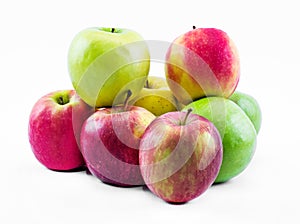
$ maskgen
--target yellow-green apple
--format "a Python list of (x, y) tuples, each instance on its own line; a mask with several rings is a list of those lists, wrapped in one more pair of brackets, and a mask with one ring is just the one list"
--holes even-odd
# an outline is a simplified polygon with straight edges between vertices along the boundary
[(81, 133), (81, 150), (86, 163), (87, 167), (91, 173), (103, 182), (114, 185), (127, 187), (130, 186), (136, 186), (144, 184), (139, 167), (139, 145), (140, 139), (146, 128), (155, 117), (152, 113), (142, 107), (132, 106), (128, 105), (128, 96), (124, 105), (118, 105), (108, 108), (101, 108), (88, 118), (83, 125)]
[(258, 134), (261, 126), (262, 115), (260, 107), (256, 99), (252, 96), (251, 95), (236, 91), (231, 95), (231, 96), (229, 99), (236, 103), (246, 114), (249, 117), (253, 124), (255, 128)]
[(38, 161), (46, 167), (52, 170), (63, 171), (71, 170), (83, 167), (85, 163), (79, 148), (79, 140), (82, 124), (94, 111), (94, 109), (86, 104), (76, 93), (74, 90), (59, 90), (47, 94), (40, 98), (34, 105), (30, 114), (28, 129), (29, 141), (33, 152)]
[(144, 108), (148, 110), (154, 114), (154, 115), (158, 116), (168, 112), (180, 110), (179, 105), (179, 104), (173, 94), (170, 90), (165, 79), (161, 77), (153, 76), (148, 76), (148, 78), (146, 82), (144, 87), (138, 95), (133, 101), (135, 106), (139, 106)]
[(125, 95), (122, 91), (126, 92), (127, 89), (131, 89), (133, 97), (137, 95), (143, 87), (148, 75), (150, 63), (150, 58), (148, 46), (142, 36), (133, 30), (117, 28), (94, 27), (85, 29), (80, 32), (75, 36), (70, 45), (68, 55), (68, 65), (70, 77), (73, 85), (79, 96), (86, 102), (93, 107), (97, 107), (112, 106), (113, 103), (119, 103), (124, 102), (124, 98), (119, 98), (120, 102), (115, 102), (115, 97), (119, 94)]
[(206, 118), (212, 122), (217, 128), (222, 138), (223, 150), (223, 159), (220, 171), (214, 183), (219, 183), (227, 181), (241, 173), (249, 164), (254, 154), (256, 146), (256, 131), (251, 121), (241, 108), (231, 100), (220, 97), (208, 97), (193, 102), (182, 109), (184, 110), (193, 109), (193, 113), (197, 114)]
[(196, 28), (178, 37), (173, 41), (168, 50), (166, 56), (165, 74), (170, 88), (178, 100), (184, 104), (188, 104), (192, 101), (208, 96), (216, 96), (229, 97), (235, 90), (239, 80), (240, 74), (240, 64), (237, 49), (232, 40), (224, 31), (214, 28)]
[(170, 203), (185, 203), (203, 194), (211, 185), (214, 181), (219, 171), (222, 160), (222, 142), (218, 131), (214, 125), (206, 119), (196, 114), (192, 114), (191, 110), (187, 112), (168, 112), (158, 117), (150, 123), (142, 137), (140, 144), (140, 150), (139, 159), (141, 172), (147, 186), (153, 193), (162, 199)]

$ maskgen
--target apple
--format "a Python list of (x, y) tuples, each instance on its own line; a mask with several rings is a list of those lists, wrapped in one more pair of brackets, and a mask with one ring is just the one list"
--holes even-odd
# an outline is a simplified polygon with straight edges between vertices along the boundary
[(193, 114), (190, 109), (188, 112), (168, 112), (156, 118), (147, 128), (142, 137), (140, 144), (140, 151), (139, 158), (141, 173), (148, 188), (157, 196), (167, 202), (172, 203), (185, 203), (199, 196), (209, 188), (216, 178), (220, 168), (222, 160), (222, 142), (218, 131), (212, 123), (203, 117)]
[(29, 141), (33, 152), (38, 161), (50, 170), (65, 171), (72, 170), (83, 167), (85, 163), (79, 148), (79, 139), (82, 125), (85, 119), (91, 115), (95, 110), (89, 106), (78, 96), (74, 90), (58, 90), (47, 94), (40, 98), (34, 105), (30, 114), (28, 129)]
[(146, 128), (155, 117), (152, 113), (142, 107), (132, 106), (128, 105), (128, 100), (130, 96), (130, 91), (123, 105), (119, 105), (109, 108), (101, 108), (99, 109), (87, 119), (83, 125), (81, 133), (81, 148), (83, 156), (86, 162), (87, 167), (91, 173), (105, 183), (111, 184), (112, 185), (126, 187), (143, 185), (144, 183), (139, 167), (139, 145), (140, 139)]
[(217, 128), (222, 139), (223, 149), (223, 159), (220, 171), (215, 181), (217, 183), (225, 182), (240, 174), (249, 164), (254, 154), (256, 146), (256, 131), (251, 121), (241, 108), (231, 100), (220, 97), (208, 97), (193, 102), (183, 108), (183, 112), (189, 109), (193, 109), (193, 113), (197, 114), (206, 118), (212, 122)]
[(140, 92), (144, 85), (148, 75), (150, 63), (150, 56), (148, 47), (145, 40), (136, 32), (132, 30), (119, 28), (94, 27), (85, 29), (78, 33), (71, 42), (68, 53), (68, 65), (70, 77), (73, 85), (79, 96), (92, 107), (107, 107), (124, 102), (124, 98), (119, 97), (117, 102), (115, 98), (119, 94), (125, 97), (127, 89), (131, 89), (133, 97)]
[(153, 76), (148, 76), (148, 78), (146, 82), (144, 87), (138, 95), (133, 101), (134, 105), (142, 107), (148, 110), (154, 114), (154, 115), (158, 116), (168, 112), (181, 110), (180, 109), (179, 104), (173, 94), (170, 90), (165, 79), (161, 77)]
[(261, 125), (262, 115), (260, 107), (256, 99), (252, 96), (251, 95), (236, 91), (231, 95), (231, 96), (229, 99), (236, 103), (246, 114), (252, 122), (255, 128), (257, 133), (259, 133)]
[(240, 64), (237, 49), (230, 37), (222, 30), (214, 28), (194, 28), (194, 29), (176, 38), (171, 44), (167, 52), (165, 61), (165, 73), (169, 87), (180, 102), (186, 105), (187, 104), (198, 99), (208, 96), (217, 96), (228, 97), (234, 92), (239, 81), (240, 73)]

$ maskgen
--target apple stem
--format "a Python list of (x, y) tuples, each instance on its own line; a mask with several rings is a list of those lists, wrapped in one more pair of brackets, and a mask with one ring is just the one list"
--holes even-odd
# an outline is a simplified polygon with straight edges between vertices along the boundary
[(111, 31), (113, 34), (115, 30), (115, 28), (112, 28)]
[(196, 29), (196, 26), (191, 27), (194, 29)]
[(192, 108), (189, 108), (186, 113), (185, 117), (182, 123), (182, 125), (185, 125), (188, 117), (191, 112), (192, 112)]
[(131, 90), (128, 90), (127, 93), (127, 95), (124, 102), (124, 110), (126, 111), (128, 106), (129, 98), (130, 98), (132, 94)]
[(149, 82), (147, 78), (145, 85), (145, 88), (149, 88)]

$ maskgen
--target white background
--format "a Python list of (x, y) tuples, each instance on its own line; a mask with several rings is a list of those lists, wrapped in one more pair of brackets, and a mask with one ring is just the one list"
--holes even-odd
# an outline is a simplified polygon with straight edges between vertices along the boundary
[[(54, 1), (12, 0), (0, 2), (0, 66), (1, 80), (0, 92), (1, 111), (0, 121), (1, 147), (0, 166), (1, 170), (0, 199), (0, 223), (57, 223), (101, 223), (117, 221), (124, 223), (164, 222), (175, 223), (188, 223), (193, 220), (199, 223), (300, 223), (299, 208), (300, 197), (299, 172), (300, 157), (299, 136), (299, 69), (300, 59), (299, 4), (295, 1), (233, 1), (229, 0), (225, 1), (128, 1)], [(70, 173), (53, 172), (43, 167), (34, 157), (28, 142), (27, 129), (29, 114), (34, 103), (43, 95), (51, 91), (72, 88), (67, 69), (67, 51), (72, 38), (82, 29), (93, 26), (122, 27), (136, 30), (147, 40), (157, 40), (170, 41), (191, 29), (193, 25), (200, 27), (215, 27), (226, 31), (234, 41), (238, 48), (241, 60), (241, 77), (238, 89), (255, 97), (261, 105), (263, 120), (255, 155), (249, 167), (239, 176), (224, 184), (213, 186), (202, 195), (186, 204), (178, 206), (168, 204), (141, 188), (119, 188), (106, 185), (84, 172)], [(155, 65), (150, 74), (164, 76), (163, 67)]]

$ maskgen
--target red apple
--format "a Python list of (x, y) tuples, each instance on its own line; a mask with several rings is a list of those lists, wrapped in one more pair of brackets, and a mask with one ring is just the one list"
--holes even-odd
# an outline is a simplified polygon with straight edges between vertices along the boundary
[(79, 149), (79, 134), (84, 120), (93, 113), (94, 109), (90, 107), (83, 101), (79, 97), (74, 90), (61, 90), (52, 92), (40, 98), (33, 107), (30, 115), (28, 128), (29, 140), (33, 153), (40, 163), (51, 170), (64, 171), (76, 169), (84, 166), (85, 162)]
[(142, 137), (140, 144), (140, 151), (139, 158), (141, 173), (148, 188), (156, 195), (167, 202), (174, 203), (185, 203), (197, 197), (206, 191), (214, 181), (219, 171), (222, 160), (222, 141), (218, 131), (210, 121), (198, 115), (189, 112), (169, 112), (158, 117), (148, 126)]
[(141, 107), (127, 105), (128, 96), (124, 105), (115, 106), (111, 108), (103, 108), (99, 109), (85, 121), (82, 128), (81, 137), (81, 148), (87, 167), (91, 173), (102, 181), (102, 182), (118, 186), (136, 186), (144, 184), (139, 167), (139, 147), (140, 139), (146, 128), (155, 117), (151, 112)]
[(165, 71), (167, 80), (170, 88), (178, 100), (184, 104), (187, 104), (197, 99), (207, 96), (216, 96), (229, 97), (235, 90), (239, 80), (240, 74), (240, 64), (237, 49), (230, 37), (223, 30), (212, 28), (196, 28), (176, 38), (168, 49), (166, 56), (166, 62)]

